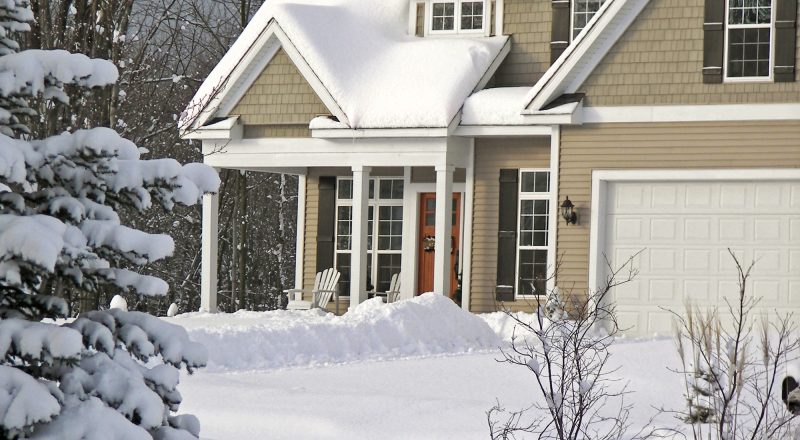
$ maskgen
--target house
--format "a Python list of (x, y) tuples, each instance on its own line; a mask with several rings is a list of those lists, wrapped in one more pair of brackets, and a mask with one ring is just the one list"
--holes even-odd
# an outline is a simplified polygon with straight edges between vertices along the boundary
[[(556, 286), (575, 295), (601, 286), (607, 274), (605, 259), (617, 266), (642, 249), (636, 260), (637, 279), (613, 292), (621, 324), (639, 334), (670, 331), (671, 317), (663, 308), (683, 309), (684, 297), (701, 306), (718, 305), (738, 290), (728, 247), (743, 261), (758, 261), (751, 285), (766, 309), (800, 308), (800, 88), (795, 67), (799, 54), (796, 0), (268, 0), (203, 85), (183, 118), (184, 137), (202, 140), (205, 162), (215, 167), (297, 174), (300, 182), (297, 248), (297, 287), (311, 287), (316, 272), (332, 266), (342, 271), (342, 303), (352, 307), (365, 300), (370, 290), (385, 290), (393, 273), (401, 273), (403, 298), (434, 290), (456, 297), (465, 309), (475, 312), (495, 311), (499, 300), (512, 309), (529, 310), (537, 296)], [(207, 195), (204, 204), (202, 305), (206, 310), (216, 310), (217, 199)], [(574, 216), (560, 211), (567, 198), (574, 206)]]

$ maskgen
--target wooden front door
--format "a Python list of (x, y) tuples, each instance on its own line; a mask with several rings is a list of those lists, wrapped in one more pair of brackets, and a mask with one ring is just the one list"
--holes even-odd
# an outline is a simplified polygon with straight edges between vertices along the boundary
[[(432, 291), (434, 283), (434, 265), (436, 193), (420, 193), (419, 239), (418, 248), (419, 258), (417, 295)], [(458, 285), (457, 272), (457, 265), (459, 261), (461, 236), (461, 193), (453, 193), (453, 202), (450, 272), (451, 276), (449, 297), (453, 298)]]

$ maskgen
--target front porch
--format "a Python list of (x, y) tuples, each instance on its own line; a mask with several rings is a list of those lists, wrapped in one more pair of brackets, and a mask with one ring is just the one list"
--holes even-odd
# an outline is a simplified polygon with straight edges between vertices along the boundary
[[(340, 312), (366, 301), (370, 292), (385, 291), (394, 273), (401, 273), (401, 298), (409, 298), (426, 291), (445, 292), (453, 298), (459, 278), (463, 280), (460, 300), (466, 306), (469, 302), (470, 235), (461, 232), (471, 230), (471, 216), (462, 213), (472, 211), (473, 142), (472, 138), (431, 137), (408, 139), (272, 139), (204, 140), (205, 162), (217, 168), (292, 174), (299, 175), (298, 225), (297, 252), (295, 288), (310, 290), (317, 272), (333, 266), (343, 274), (340, 283)], [(218, 196), (210, 195), (204, 199), (202, 253), (203, 260), (201, 306), (204, 310), (216, 312)], [(451, 199), (454, 203), (440, 203)]]
[[(360, 135), (358, 131), (342, 130), (334, 136), (289, 138), (246, 138), (235, 120), (229, 120), (194, 135), (202, 140), (206, 163), (217, 168), (299, 175), (297, 258), (294, 287), (311, 291), (316, 273), (332, 267), (341, 272), (339, 312), (343, 312), (365, 301), (370, 293), (386, 291), (393, 275), (401, 273), (401, 300), (430, 291), (447, 294), (466, 310), (479, 312), (496, 310), (497, 285), (516, 284), (519, 247), (514, 245), (502, 282), (499, 276), (498, 238), (503, 234), (499, 219), (501, 170), (524, 173), (545, 172), (549, 176), (550, 190), (544, 197), (552, 207), (558, 204), (557, 195), (559, 130), (551, 127), (499, 137), (494, 134), (461, 136), (441, 130), (381, 130), (378, 137)], [(218, 196), (209, 195), (204, 199), (203, 228), (202, 310), (216, 311)], [(550, 208), (546, 243), (547, 267), (555, 267), (556, 210)], [(527, 301), (518, 295), (505, 303), (516, 309), (527, 309)], [(344, 131), (351, 132), (351, 138), (338, 134)], [(329, 311), (336, 308), (332, 300)]]

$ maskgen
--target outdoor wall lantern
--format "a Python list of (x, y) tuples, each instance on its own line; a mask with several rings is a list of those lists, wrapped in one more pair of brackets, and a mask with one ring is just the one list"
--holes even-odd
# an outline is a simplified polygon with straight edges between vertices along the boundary
[(565, 201), (562, 203), (561, 208), (562, 216), (565, 220), (568, 225), (573, 223), (573, 225), (577, 223), (577, 214), (574, 209), (574, 204), (570, 200), (568, 196), (567, 196)]

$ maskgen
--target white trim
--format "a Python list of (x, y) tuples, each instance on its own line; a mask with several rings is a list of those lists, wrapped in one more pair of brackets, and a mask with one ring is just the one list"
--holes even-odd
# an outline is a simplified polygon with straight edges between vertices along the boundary
[(787, 104), (742, 104), (720, 105), (683, 105), (649, 106), (593, 107), (583, 107), (583, 123), (616, 123), (639, 122), (693, 122), (716, 121), (739, 121), (800, 120), (800, 104), (789, 103)]
[(409, 2), (409, 11), (407, 27), (407, 32), (409, 36), (416, 36), (417, 13), (417, 9), (419, 2), (413, 0)]
[(465, 184), (462, 211), (462, 226), (461, 230), (462, 242), (462, 266), (462, 309), (469, 311), (471, 298), (471, 276), (473, 229), (474, 192), (475, 170), (474, 162), (475, 156), (474, 138), (470, 143), (468, 155), (468, 163), (466, 170)]
[(560, 161), (560, 149), (561, 135), (559, 126), (552, 126), (550, 157), (550, 177), (551, 209), (549, 221), (549, 228), (548, 235), (550, 239), (548, 249), (548, 268), (554, 272), (548, 274), (547, 291), (551, 293), (556, 286), (556, 265), (558, 261), (557, 248), (558, 230), (560, 215), (560, 200), (559, 183)]
[(279, 138), (246, 139), (226, 142), (203, 141), (203, 150), (206, 164), (222, 168), (297, 168), (338, 166), (347, 167), (360, 164), (378, 167), (421, 166), (432, 166), (448, 162), (458, 167), (465, 167), (467, 162), (465, 148), (456, 143), (467, 139), (450, 137), (451, 138), (393, 138), (371, 139), (343, 139)]
[(298, 289), (302, 289), (304, 280), (305, 230), (306, 202), (307, 179), (306, 175), (299, 175), (298, 180), (297, 201), (298, 207), (297, 211), (296, 242), (295, 280), (294, 288)]
[(217, 123), (205, 126), (181, 134), (183, 139), (201, 140), (222, 140), (241, 139), (243, 136), (243, 126), (239, 120), (239, 116), (233, 116)]
[(711, 169), (689, 170), (683, 169), (661, 170), (594, 170), (592, 175), (591, 210), (589, 269), (589, 291), (596, 291), (602, 284), (603, 271), (600, 266), (602, 260), (600, 254), (605, 247), (605, 238), (601, 232), (601, 219), (605, 218), (607, 193), (606, 189), (609, 182), (642, 181), (763, 181), (800, 180), (800, 169), (771, 169), (755, 168), (753, 169)]
[(454, 136), (473, 137), (515, 136), (549, 136), (551, 132), (550, 126), (540, 125), (518, 126), (478, 126), (462, 125), (457, 127), (453, 133)]
[(649, 0), (606, 0), (587, 26), (544, 74), (526, 97), (527, 104), (522, 113), (527, 114), (538, 111), (562, 94), (575, 93), (644, 7), (648, 4)]
[(504, 0), (495, 0), (495, 18), (494, 16), (495, 24), (495, 33), (498, 37), (504, 35)]
[(312, 138), (327, 139), (347, 139), (370, 138), (395, 138), (418, 137), (446, 137), (448, 134), (448, 129), (444, 127), (434, 127), (430, 128), (388, 128), (366, 129), (311, 129)]

